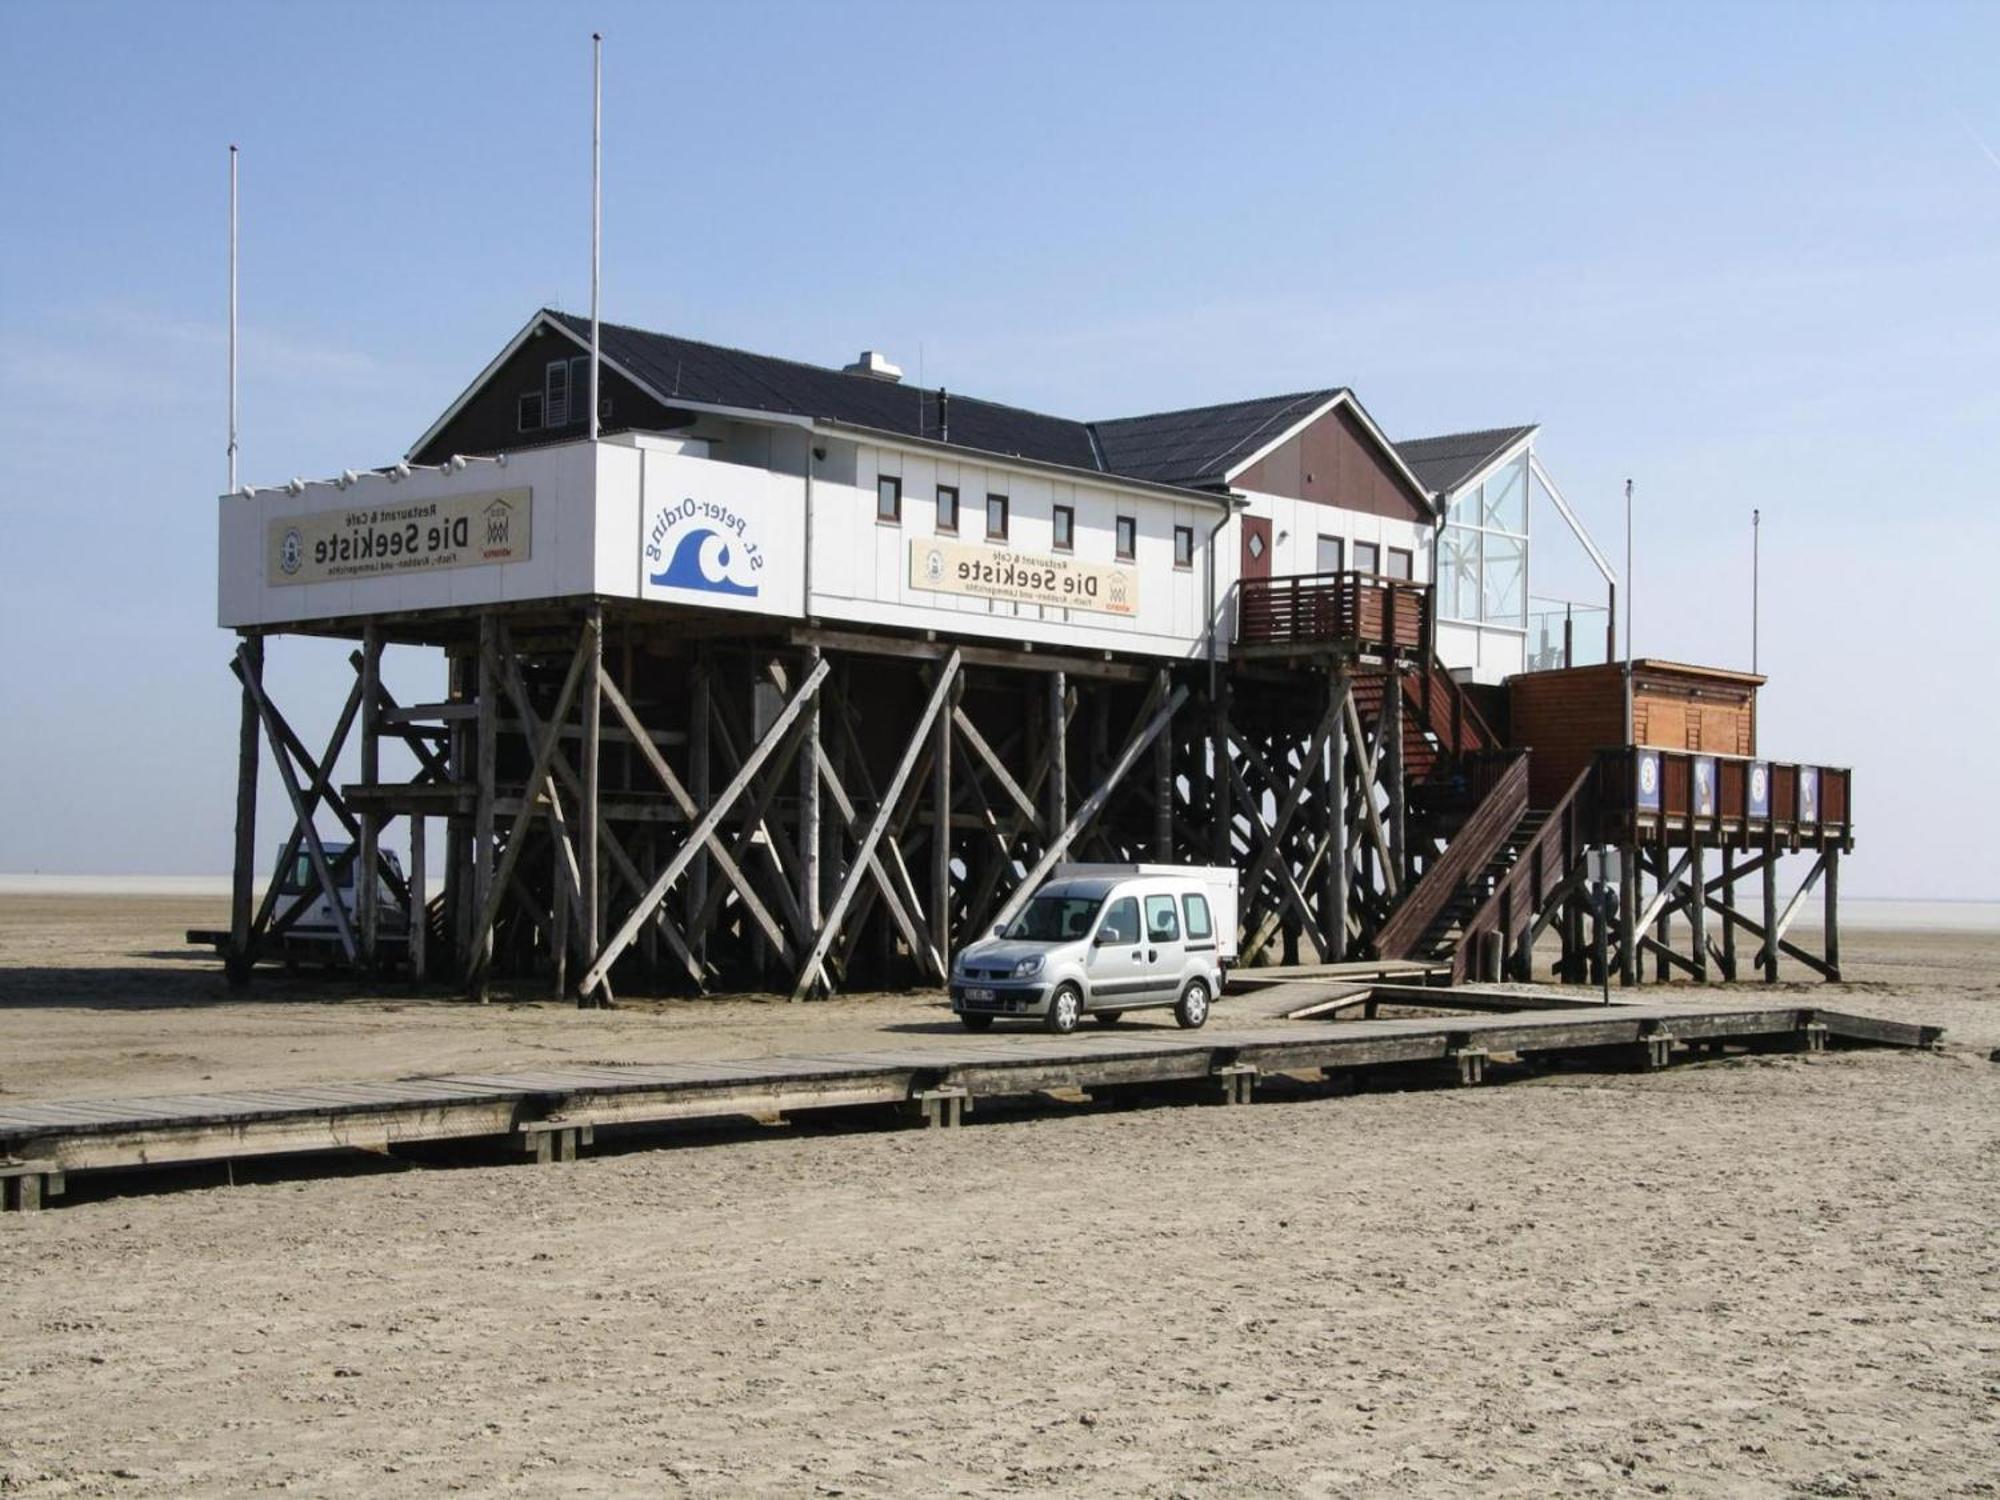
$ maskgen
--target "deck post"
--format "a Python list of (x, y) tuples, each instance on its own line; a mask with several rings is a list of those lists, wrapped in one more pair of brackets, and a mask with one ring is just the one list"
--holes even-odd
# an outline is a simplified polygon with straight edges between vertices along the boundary
[[(930, 926), (933, 946), (949, 968), (952, 952), (952, 761), (953, 715), (948, 711), (940, 714), (933, 727), (932, 776), (932, 817)], [(951, 708), (957, 707), (959, 684), (953, 682)]]
[[(809, 929), (816, 933), (822, 922), (822, 809), (821, 805), (822, 703), (816, 694), (803, 714), (804, 736), (798, 763), (799, 789), (798, 849), (799, 863), (799, 906)], [(821, 647), (812, 644), (806, 648), (801, 677), (810, 676), (821, 662)]]
[(496, 655), (498, 651), (497, 618), (490, 609), (480, 613), (477, 691), (476, 799), (472, 854), (472, 892), (464, 966), (466, 979), (482, 1002), (488, 998), (486, 979), (494, 934), (480, 921), (489, 904), (494, 873), (495, 804), (498, 722)]
[[(604, 668), (604, 625), (602, 604), (594, 599), (588, 606), (584, 623), (586, 655), (581, 693), (581, 792), (578, 822), (578, 888), (581, 909), (580, 938), (586, 964), (594, 962), (603, 942), (603, 899), (600, 864), (602, 760), (602, 719)], [(601, 988), (595, 996), (578, 993), (579, 1006), (606, 1005), (607, 994)], [(561, 880), (553, 888), (556, 907), (565, 904)], [(552, 800), (558, 795), (553, 781), (548, 790)], [(560, 855), (561, 836), (558, 829), (554, 838)]]
[(1666, 846), (1663, 842), (1655, 848), (1656, 899), (1661, 897), (1655, 925), (1655, 939), (1659, 945), (1654, 962), (1654, 978), (1656, 983), (1668, 983), (1672, 975), (1667, 953), (1671, 951), (1671, 917), (1673, 906), (1670, 894), (1673, 882), (1671, 863)]
[(411, 983), (420, 984), (425, 980), (428, 969), (428, 907), (426, 857), (426, 819), (422, 813), (413, 811), (409, 817), (410, 868), (408, 872), (407, 943)]
[(1066, 826), (1068, 819), (1067, 719), (1067, 674), (1060, 669), (1047, 674), (1047, 732), (1048, 736), (1047, 823), (1051, 832)]
[(1624, 987), (1635, 987), (1640, 981), (1637, 926), (1639, 883), (1639, 848), (1635, 840), (1621, 849), (1619, 902), (1620, 966), (1620, 984)]
[(1827, 847), (1824, 854), (1824, 933), (1823, 956), (1827, 969), (1826, 978), (1835, 981), (1840, 979), (1840, 957), (1838, 919), (1838, 881), (1841, 852), (1838, 843)]
[[(255, 859), (257, 786), (261, 755), (261, 724), (255, 696), (247, 683), (240, 688), (239, 755), (232, 880), (230, 952), (224, 971), (232, 989), (247, 986), (254, 963), (253, 909), (255, 904)], [(264, 658), (263, 637), (244, 632), (239, 655), (246, 674), (261, 686)], [(274, 872), (274, 879), (282, 879), (282, 872)]]
[(1401, 669), (1394, 657), (1393, 649), (1384, 680), (1382, 735), (1384, 742), (1382, 754), (1387, 774), (1389, 863), (1400, 887), (1407, 888), (1410, 879), (1406, 843), (1406, 809), (1403, 732), (1403, 706)]
[(1218, 700), (1211, 704), (1212, 722), (1210, 741), (1210, 861), (1219, 866), (1233, 863), (1233, 845), (1234, 795), (1231, 783), (1230, 734), (1231, 691), (1226, 682), (1221, 688)]
[(1327, 854), (1322, 924), (1328, 947), (1327, 962), (1338, 963), (1347, 960), (1347, 925), (1349, 901), (1349, 842), (1347, 834), (1347, 701), (1351, 689), (1345, 661), (1336, 664), (1327, 716), (1329, 727), (1325, 769)]
[[(380, 886), (379, 863), (380, 820), (372, 798), (360, 809), (358, 847), (354, 876), (361, 962), (372, 971), (378, 961), (379, 905), (376, 896)], [(382, 642), (379, 623), (371, 619), (364, 624), (360, 667), (361, 679), (359, 773), (361, 782), (372, 787), (380, 782), (380, 663)]]
[[(689, 770), (688, 789), (697, 821), (706, 814), (711, 804), (712, 786), (711, 728), (713, 705), (713, 663), (706, 647), (698, 648), (694, 661), (689, 710)], [(689, 864), (686, 897), (686, 919), (691, 947), (700, 967), (707, 968), (707, 930), (701, 918), (708, 904), (709, 864), (706, 849), (698, 850)]]
[(1689, 878), (1692, 895), (1687, 910), (1691, 932), (1691, 948), (1696, 982), (1706, 984), (1710, 977), (1706, 916), (1704, 848), (1698, 830), (1691, 833)]
[(1763, 979), (1766, 984), (1775, 984), (1778, 979), (1778, 946), (1773, 937), (1777, 929), (1778, 915), (1776, 869), (1778, 853), (1775, 835), (1767, 836), (1766, 858), (1761, 870), (1761, 881), (1764, 939), (1762, 954)]
[[(1734, 983), (1738, 978), (1736, 937), (1735, 850), (1725, 839), (1720, 849), (1721, 870), (1720, 874), (1723, 914), (1721, 941), (1721, 967), (1724, 980)], [(1707, 901), (1704, 892), (1703, 905)]]
[[(447, 943), (462, 967), (470, 945), (472, 913), (471, 838), (470, 821), (466, 812), (456, 801), (447, 817), (444, 880)], [(449, 774), (454, 787), (462, 788), (473, 784), (473, 733), (461, 718), (451, 720)], [(449, 697), (454, 704), (472, 702), (476, 680), (463, 650), (452, 653), (449, 666)]]
[[(1154, 741), (1154, 822), (1153, 843), (1155, 860), (1165, 863), (1172, 862), (1174, 855), (1173, 825), (1174, 799), (1173, 757), (1174, 739), (1171, 716)], [(1157, 695), (1162, 702), (1169, 701), (1172, 693), (1171, 673), (1163, 667), (1157, 671)]]

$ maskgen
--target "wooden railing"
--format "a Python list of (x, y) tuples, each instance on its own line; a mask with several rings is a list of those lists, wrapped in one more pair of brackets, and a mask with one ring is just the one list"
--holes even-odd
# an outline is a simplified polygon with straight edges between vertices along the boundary
[(1375, 955), (1384, 959), (1405, 959), (1465, 881), (1484, 868), (1528, 811), (1528, 760), (1525, 752), (1513, 752), (1489, 790), (1443, 852), (1410, 889), (1374, 937)]
[(1242, 580), (1239, 590), (1236, 641), (1241, 646), (1348, 644), (1372, 653), (1415, 652), (1426, 644), (1429, 586), (1353, 571)]
[(1499, 979), (1513, 963), (1513, 955), (1504, 950), (1528, 931), (1545, 903), (1569, 879), (1596, 838), (1599, 767), (1593, 763), (1578, 774), (1540, 828), (1496, 884), (1490, 896), (1466, 923), (1452, 959), (1452, 983), (1459, 983), (1478, 972), (1484, 939), (1496, 932), (1502, 935), (1501, 973), (1484, 977)]
[(1852, 836), (1852, 769), (1643, 747), (1600, 750), (1596, 761), (1602, 775), (1599, 809), (1604, 816), (1636, 824), (1663, 823), (1717, 840), (1761, 831), (1849, 843)]
[(1434, 655), (1420, 672), (1403, 678), (1404, 695), (1416, 708), (1447, 754), (1460, 755), (1498, 749), (1502, 741), (1480, 714), (1463, 687)]

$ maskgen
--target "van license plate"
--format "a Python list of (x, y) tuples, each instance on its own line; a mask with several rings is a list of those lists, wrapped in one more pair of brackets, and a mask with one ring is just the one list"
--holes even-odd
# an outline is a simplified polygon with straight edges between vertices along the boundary
[(983, 1002), (992, 1002), (996, 997), (995, 992), (992, 988), (968, 987), (965, 992), (966, 999), (970, 1001)]

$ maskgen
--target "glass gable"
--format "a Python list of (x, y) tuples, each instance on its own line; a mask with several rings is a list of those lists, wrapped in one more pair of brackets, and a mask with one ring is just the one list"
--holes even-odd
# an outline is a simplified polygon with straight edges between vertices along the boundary
[(1440, 536), (1437, 564), (1437, 608), (1441, 618), (1524, 629), (1526, 620), (1528, 552), (1528, 463), (1525, 453), (1492, 471), (1481, 484), (1461, 491), (1452, 502), (1448, 522)]

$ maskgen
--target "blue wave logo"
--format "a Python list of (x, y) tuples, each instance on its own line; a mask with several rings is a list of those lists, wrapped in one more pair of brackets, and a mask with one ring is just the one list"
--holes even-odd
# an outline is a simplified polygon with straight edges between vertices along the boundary
[(686, 533), (680, 540), (666, 568), (649, 576), (651, 583), (658, 586), (755, 597), (759, 591), (755, 583), (746, 584), (731, 577), (736, 561), (728, 541), (714, 530), (703, 528)]

